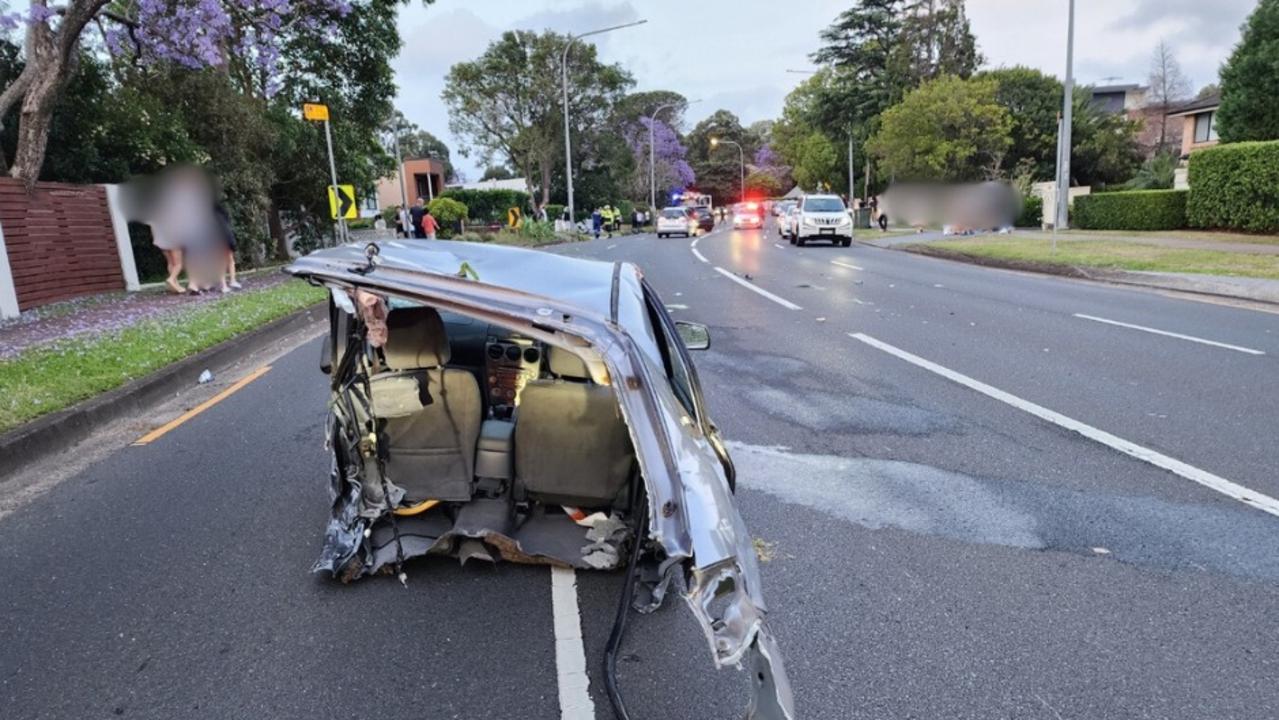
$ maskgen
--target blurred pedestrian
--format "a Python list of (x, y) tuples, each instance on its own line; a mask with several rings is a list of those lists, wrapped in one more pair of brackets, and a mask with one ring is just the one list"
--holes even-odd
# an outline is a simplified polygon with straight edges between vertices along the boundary
[(425, 236), (422, 226), (422, 221), (426, 212), (423, 200), (420, 196), (409, 210), (411, 221), (410, 226), (412, 229), (413, 237), (418, 238), (424, 238)]
[(593, 212), (591, 217), (593, 233), (595, 239), (599, 239), (604, 221), (604, 216), (601, 208), (596, 208)]
[(438, 223), (431, 213), (428, 207), (424, 212), (421, 227), (424, 238), (433, 240), (436, 239), (436, 235), (438, 228)]
[(411, 237), (411, 217), (406, 207), (402, 204), (398, 206), (397, 217), (397, 229), (402, 237), (406, 238)]
[(224, 260), (219, 278), (221, 292), (226, 293), (233, 289), (241, 289), (242, 285), (237, 281), (235, 255), (237, 248), (232, 225), (226, 208), (219, 202), (215, 202), (213, 211), (217, 224), (217, 229), (221, 240), (225, 248)]

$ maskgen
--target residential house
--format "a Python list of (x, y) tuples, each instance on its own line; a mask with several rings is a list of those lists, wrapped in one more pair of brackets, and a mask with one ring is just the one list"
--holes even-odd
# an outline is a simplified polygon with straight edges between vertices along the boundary
[(1099, 110), (1112, 113), (1131, 113), (1139, 111), (1145, 107), (1148, 87), (1137, 84), (1120, 84), (1118, 85), (1096, 86), (1089, 86), (1091, 104)]
[(1220, 104), (1220, 93), (1214, 93), (1181, 105), (1167, 115), (1168, 119), (1182, 118), (1181, 157), (1186, 158), (1194, 150), (1215, 145), (1219, 142), (1215, 124), (1216, 112)]
[(445, 189), (444, 165), (440, 160), (429, 158), (410, 158), (403, 161), (399, 172), (378, 180), (376, 187), (376, 200), (378, 209), (398, 207), (404, 200), (411, 206), (419, 196), (428, 202)]

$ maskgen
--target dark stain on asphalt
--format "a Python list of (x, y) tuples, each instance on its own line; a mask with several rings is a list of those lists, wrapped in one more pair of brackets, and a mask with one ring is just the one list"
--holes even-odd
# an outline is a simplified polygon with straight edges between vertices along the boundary
[(980, 478), (917, 463), (789, 452), (785, 449), (730, 442), (740, 485), (870, 529), (892, 528), (975, 543), (1069, 552), (1163, 569), (1214, 571), (1245, 577), (1279, 580), (1279, 534), (1273, 532), (1273, 518), (1237, 503), (1209, 499), (1199, 503), (1173, 502), (1154, 497), (1085, 492), (1027, 480)]

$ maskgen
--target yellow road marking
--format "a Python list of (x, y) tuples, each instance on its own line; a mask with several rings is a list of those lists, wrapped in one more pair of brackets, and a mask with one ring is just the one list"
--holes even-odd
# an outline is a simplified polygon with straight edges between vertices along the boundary
[(149, 432), (131, 444), (137, 446), (147, 445), (241, 389), (270, 370), (271, 366), (267, 365), (259, 368), (205, 401), (171, 421)]

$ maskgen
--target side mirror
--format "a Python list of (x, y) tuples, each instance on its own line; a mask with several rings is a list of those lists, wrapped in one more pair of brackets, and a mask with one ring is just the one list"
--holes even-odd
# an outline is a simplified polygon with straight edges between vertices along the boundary
[(328, 334), (323, 337), (320, 353), (320, 369), (326, 376), (332, 373), (332, 353), (331, 338)]
[(703, 324), (684, 321), (676, 321), (675, 325), (680, 338), (687, 349), (691, 351), (707, 350), (711, 344), (709, 328)]

